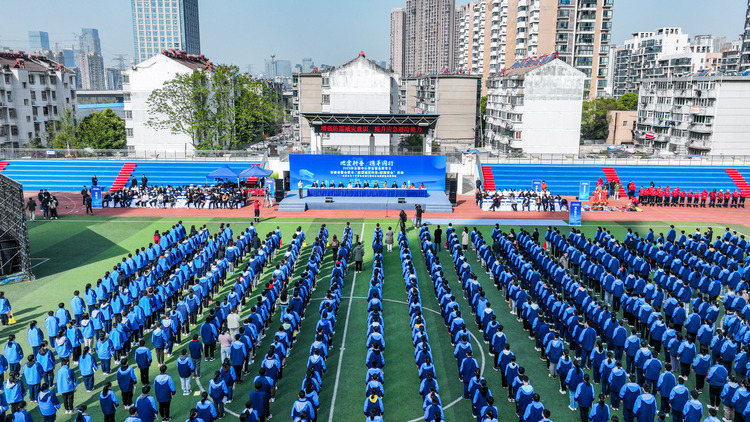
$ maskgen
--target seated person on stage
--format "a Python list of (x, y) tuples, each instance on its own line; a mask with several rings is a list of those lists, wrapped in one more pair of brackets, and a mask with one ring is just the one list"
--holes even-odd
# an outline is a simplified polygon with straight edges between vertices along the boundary
[(349, 189), (353, 188), (353, 186), (351, 182), (349, 182), (347, 186), (348, 190)]
[(332, 180), (329, 185), (329, 188), (334, 188), (336, 187), (334, 182)]
[(376, 181), (375, 181), (373, 186), (375, 189), (379, 188), (378, 182)]
[(311, 186), (313, 188), (317, 188), (319, 187), (318, 184), (317, 180), (313, 182)]
[(406, 182), (402, 182), (401, 189), (407, 189), (407, 187)]
[(413, 182), (409, 185), (409, 189), (415, 189), (416, 187)]
[(394, 181), (391, 185), (390, 187), (393, 188), (398, 188), (398, 186), (396, 182)]
[(369, 188), (370, 186), (368, 181), (366, 180), (365, 179), (363, 187), (365, 188)]
[(338, 188), (344, 188), (343, 182), (339, 181)]
[(382, 188), (388, 188), (388, 184), (386, 180), (385, 182), (384, 180)]
[(423, 183), (420, 183), (419, 189), (425, 189), (425, 187)]
[(355, 188), (360, 188), (362, 187), (359, 181), (357, 179), (355, 186)]

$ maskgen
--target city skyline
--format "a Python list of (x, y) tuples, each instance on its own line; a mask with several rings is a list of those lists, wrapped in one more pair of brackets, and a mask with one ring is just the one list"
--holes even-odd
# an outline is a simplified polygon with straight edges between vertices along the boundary
[[(201, 52), (215, 63), (233, 63), (244, 69), (251, 65), (253, 74), (263, 73), (265, 61), (274, 53), (278, 59), (288, 59), (294, 66), (308, 56), (317, 64), (341, 65), (364, 50), (368, 57), (380, 61), (389, 61), (390, 9), (406, 6), (406, 0), (353, 3), (342, 0), (331, 0), (326, 8), (317, 3), (301, 3), (292, 8), (282, 2), (260, 1), (240, 6), (232, 2), (218, 0), (210, 3), (200, 1)], [(0, 35), (0, 46), (29, 51), (28, 31), (49, 32), (50, 47), (77, 44), (74, 34), (85, 28), (98, 28), (100, 35), (105, 66), (112, 66), (112, 60), (118, 53), (133, 58), (133, 27), (131, 1), (107, 2), (81, 0), (73, 7), (49, 0), (39, 0), (36, 20), (12, 20), (6, 23)], [(747, 5), (744, 1), (721, 1), (721, 7), (701, 8), (701, 19), (696, 19), (695, 9), (705, 4), (696, 0), (650, 2), (646, 0), (615, 0), (612, 44), (621, 45), (633, 32), (650, 30), (664, 26), (679, 26), (692, 37), (703, 34), (724, 35), (728, 40), (737, 40), (743, 29)], [(22, 15), (27, 7), (21, 2), (13, 2), (5, 6), (9, 15)], [(469, 1), (456, 0), (456, 5), (463, 5)]]

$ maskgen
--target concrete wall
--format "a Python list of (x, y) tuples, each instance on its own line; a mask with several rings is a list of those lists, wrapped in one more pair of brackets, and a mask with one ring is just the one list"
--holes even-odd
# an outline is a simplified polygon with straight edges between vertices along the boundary
[(608, 112), (607, 118), (609, 123), (609, 134), (605, 144), (610, 145), (620, 145), (624, 143), (634, 144), (633, 135), (634, 124), (636, 120), (637, 114), (637, 110), (612, 110)]
[(717, 82), (716, 108), (716, 113), (713, 124), (713, 132), (710, 155), (750, 155), (750, 142), (748, 142), (748, 133), (750, 133), (750, 91), (750, 82), (726, 81), (721, 83)]
[[(298, 79), (299, 105), (299, 112), (322, 112), (321, 98), (322, 90), (321, 86), (322, 82), (322, 78), (320, 74), (300, 74)], [(300, 127), (300, 140), (304, 143), (311, 143), (311, 128), (309, 122), (301, 116), (299, 117)]]

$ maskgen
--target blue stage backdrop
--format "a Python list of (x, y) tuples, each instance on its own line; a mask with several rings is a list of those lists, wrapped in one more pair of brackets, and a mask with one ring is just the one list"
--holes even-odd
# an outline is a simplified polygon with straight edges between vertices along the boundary
[(300, 179), (303, 183), (305, 188), (310, 187), (314, 181), (327, 183), (333, 181), (337, 186), (340, 181), (346, 186), (350, 181), (353, 185), (358, 181), (362, 183), (367, 180), (372, 187), (376, 181), (381, 187), (385, 180), (390, 184), (395, 181), (400, 188), (403, 182), (412, 183), (418, 188), (422, 183), (427, 190), (440, 191), (445, 191), (446, 161), (446, 155), (390, 155), (386, 156), (376, 155), (321, 155), (291, 154), (290, 159), (290, 186), (296, 188)]

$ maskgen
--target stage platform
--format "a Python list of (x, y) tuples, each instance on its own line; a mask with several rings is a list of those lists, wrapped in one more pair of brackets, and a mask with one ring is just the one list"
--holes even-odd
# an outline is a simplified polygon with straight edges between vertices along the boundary
[(438, 191), (428, 191), (428, 197), (404, 197), (405, 203), (398, 203), (399, 198), (393, 197), (332, 197), (332, 202), (326, 203), (326, 197), (307, 197), (299, 198), (296, 191), (292, 191), (279, 204), (278, 211), (283, 212), (300, 212), (308, 210), (384, 210), (389, 211), (398, 210), (413, 211), (416, 204), (420, 204), (426, 213), (453, 213), (453, 207), (445, 193)]

